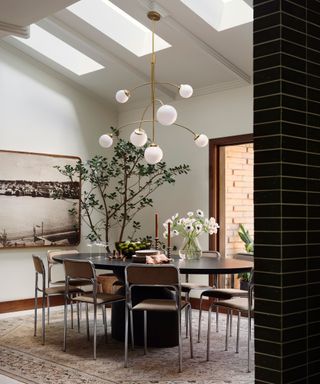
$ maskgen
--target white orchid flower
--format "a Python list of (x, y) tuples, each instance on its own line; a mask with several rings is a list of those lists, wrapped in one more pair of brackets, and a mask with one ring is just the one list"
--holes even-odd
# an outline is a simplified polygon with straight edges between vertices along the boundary
[(175, 229), (172, 231), (172, 236), (178, 236), (179, 235), (179, 231)]
[(187, 233), (189, 233), (193, 231), (193, 226), (191, 224), (187, 224), (184, 228)]
[(194, 213), (190, 211), (190, 212), (187, 213), (188, 218), (189, 217), (191, 217), (195, 214)]

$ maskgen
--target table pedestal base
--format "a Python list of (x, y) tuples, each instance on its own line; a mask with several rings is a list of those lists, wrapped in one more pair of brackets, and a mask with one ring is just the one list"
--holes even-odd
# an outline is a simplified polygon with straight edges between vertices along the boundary
[[(177, 314), (169, 312), (148, 312), (147, 319), (147, 333), (148, 337), (147, 344), (151, 347), (172, 347), (178, 345), (178, 333)], [(125, 306), (124, 302), (119, 302), (112, 305), (112, 337), (117, 340), (124, 341), (125, 331)], [(159, 288), (137, 288), (133, 292), (133, 304), (136, 304), (144, 299), (157, 298), (166, 299), (170, 299), (173, 297), (173, 293), (168, 290)], [(133, 313), (134, 319), (134, 340), (136, 345), (144, 345), (143, 328), (143, 312), (137, 311)], [(121, 288), (118, 292), (122, 294), (124, 293), (124, 288)]]

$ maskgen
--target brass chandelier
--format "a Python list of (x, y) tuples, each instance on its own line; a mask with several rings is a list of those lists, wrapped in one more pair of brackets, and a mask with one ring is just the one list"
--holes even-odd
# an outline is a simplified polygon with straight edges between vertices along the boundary
[[(179, 93), (182, 98), (188, 98), (192, 96), (193, 92), (193, 88), (187, 84), (183, 84), (179, 85), (167, 82), (163, 83), (156, 82), (155, 77), (155, 71), (156, 57), (154, 44), (155, 24), (161, 17), (159, 13), (155, 11), (150, 11), (147, 15), (152, 22), (152, 48), (151, 71), (150, 82), (144, 83), (137, 86), (130, 90), (125, 89), (117, 91), (115, 98), (120, 103), (125, 103), (130, 99), (133, 92), (140, 87), (150, 86), (151, 94), (151, 102), (145, 107), (140, 120), (128, 123), (115, 129), (118, 131), (128, 126), (135, 125), (139, 126), (130, 134), (130, 142), (137, 147), (142, 147), (148, 142), (148, 137), (145, 131), (142, 127), (143, 123), (152, 123), (152, 130), (151, 143), (145, 148), (144, 156), (147, 163), (151, 164), (155, 164), (161, 161), (163, 157), (163, 151), (156, 143), (155, 135), (156, 131), (155, 127), (156, 123), (166, 126), (174, 125), (182, 128), (193, 134), (195, 144), (199, 147), (205, 147), (208, 143), (208, 137), (203, 134), (199, 134), (187, 127), (176, 123), (177, 115), (176, 109), (172, 106), (164, 103), (156, 97), (156, 85), (164, 84), (172, 86), (179, 89)], [(102, 135), (99, 139), (99, 143), (102, 147), (107, 148), (111, 147), (113, 143), (113, 134), (110, 133)], [(145, 115), (151, 107), (152, 119), (145, 119)], [(161, 105), (156, 112), (156, 102)]]

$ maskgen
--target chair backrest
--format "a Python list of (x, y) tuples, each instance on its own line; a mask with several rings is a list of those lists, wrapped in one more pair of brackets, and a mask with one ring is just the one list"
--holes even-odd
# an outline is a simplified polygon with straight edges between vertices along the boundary
[(214, 258), (219, 259), (221, 258), (221, 254), (217, 251), (213, 250), (207, 250), (209, 251), (204, 251), (202, 252), (202, 256), (206, 257), (210, 257)]
[(80, 252), (77, 250), (48, 250), (47, 253), (47, 259), (49, 264), (54, 264), (58, 263), (53, 259), (53, 257), (68, 254), (77, 254)]
[(128, 265), (125, 271), (126, 283), (130, 284), (139, 285), (147, 285), (170, 286), (176, 286), (180, 284), (179, 273), (178, 269), (172, 265), (157, 265), (135, 264), (131, 264), (133, 265)]
[[(48, 285), (56, 283), (53, 281), (52, 274), (52, 268), (54, 267), (54, 269), (60, 271), (60, 266), (62, 266), (63, 265), (52, 259), (56, 256), (66, 255), (70, 254), (71, 255), (80, 253), (76, 250), (60, 250), (54, 249), (56, 250), (48, 250), (47, 252), (48, 272)], [(57, 266), (58, 263), (59, 266)]]
[(39, 256), (33, 255), (32, 256), (35, 269), (36, 272), (42, 275), (45, 275), (45, 269), (44, 264), (42, 260)]
[(249, 302), (249, 308), (252, 308), (253, 304), (254, 294), (254, 270), (252, 269), (250, 273), (249, 282), (248, 294)]
[(65, 275), (70, 279), (81, 279), (93, 281), (91, 280), (96, 279), (96, 274), (95, 269), (93, 263), (89, 260), (81, 260), (65, 259), (64, 261)]
[[(42, 260), (39, 256), (33, 255), (32, 255), (35, 271), (35, 289), (39, 291), (44, 292), (45, 288), (46, 281), (46, 273), (43, 261)], [(41, 275), (42, 277), (42, 286), (40, 289), (39, 285), (39, 281), (38, 276)]]

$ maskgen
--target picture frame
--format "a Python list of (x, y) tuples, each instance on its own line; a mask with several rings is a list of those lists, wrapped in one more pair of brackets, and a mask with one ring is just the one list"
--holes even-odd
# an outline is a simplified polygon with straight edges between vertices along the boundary
[(80, 180), (69, 180), (54, 167), (58, 166), (62, 167), (66, 165), (75, 166), (80, 159), (79, 157), (41, 153), (3, 150), (0, 151), (0, 249), (36, 247), (75, 246), (80, 243), (81, 228), (80, 209), (81, 185)]

